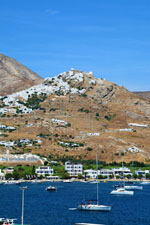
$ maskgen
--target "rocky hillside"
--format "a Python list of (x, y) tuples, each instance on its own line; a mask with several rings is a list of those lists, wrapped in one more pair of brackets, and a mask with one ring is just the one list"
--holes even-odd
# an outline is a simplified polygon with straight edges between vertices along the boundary
[(5, 97), (0, 96), (1, 131), (0, 138), (1, 152), (5, 152), (8, 146), (11, 152), (15, 153), (31, 152), (37, 154), (43, 155), (52, 159), (63, 159), (69, 157), (73, 157), (79, 159), (94, 159), (97, 152), (99, 160), (108, 162), (117, 161), (121, 161), (123, 156), (125, 161), (131, 161), (133, 151), (134, 155), (134, 159), (139, 161), (150, 162), (150, 102), (135, 95), (124, 88), (103, 79), (96, 79), (93, 74), (73, 69), (69, 71), (62, 73), (55, 77), (45, 79), (43, 83)]
[(142, 92), (132, 92), (135, 94), (140, 97), (147, 99), (150, 99), (150, 91), (144, 91)]
[(39, 84), (42, 82), (42, 78), (35, 73), (33, 72), (29, 69), (12, 58), (6, 56), (2, 54), (0, 54), (0, 95), (2, 95), (4, 96), (8, 94), (12, 94), (13, 93), (30, 87), (34, 85)]

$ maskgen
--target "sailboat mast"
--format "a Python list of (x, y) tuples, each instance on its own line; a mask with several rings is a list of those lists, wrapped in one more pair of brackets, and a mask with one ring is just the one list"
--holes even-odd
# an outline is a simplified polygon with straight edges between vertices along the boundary
[(132, 153), (132, 179), (134, 176), (133, 177), (134, 170), (134, 159), (133, 150)]
[(122, 172), (123, 182), (123, 186), (125, 186), (124, 173), (123, 171), (124, 169), (123, 157), (122, 159)]
[(97, 173), (96, 177), (97, 189), (97, 206), (99, 204), (99, 200), (98, 195), (99, 197), (98, 186), (98, 164), (97, 153), (96, 156), (96, 169)]

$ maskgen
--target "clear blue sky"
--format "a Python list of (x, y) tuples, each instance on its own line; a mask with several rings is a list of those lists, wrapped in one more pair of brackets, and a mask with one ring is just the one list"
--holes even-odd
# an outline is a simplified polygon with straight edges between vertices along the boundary
[(150, 91), (150, 0), (0, 0), (0, 52), (6, 55), (14, 58), (36, 72), (43, 77), (54, 76), (61, 72), (68, 71), (71, 67), (85, 71), (92, 71), (96, 77), (104, 77), (108, 80), (116, 83), (127, 88), (128, 90), (133, 91), (137, 90), (142, 91)]

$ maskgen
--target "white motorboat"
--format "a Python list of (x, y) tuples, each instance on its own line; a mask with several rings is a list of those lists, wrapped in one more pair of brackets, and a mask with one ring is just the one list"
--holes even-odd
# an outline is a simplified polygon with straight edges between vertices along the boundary
[(15, 219), (1, 218), (0, 219), (0, 225), (14, 225), (14, 221)]
[(56, 191), (57, 190), (55, 186), (49, 186), (45, 189), (48, 191)]
[(72, 183), (72, 180), (68, 180), (70, 179), (66, 180), (63, 180), (63, 183)]
[(143, 181), (139, 184), (145, 185), (150, 184), (150, 182), (146, 181)]
[(124, 188), (119, 188), (117, 189), (116, 189), (110, 192), (112, 193), (109, 194), (116, 195), (132, 195), (135, 193), (133, 191), (129, 191)]
[(99, 224), (87, 223), (75, 223), (75, 225), (105, 225), (103, 224)]
[(99, 183), (99, 181), (93, 180), (94, 181), (89, 181), (90, 184), (95, 184)]
[(124, 183), (124, 188), (127, 190), (142, 190), (143, 188), (143, 187), (139, 185), (135, 185), (135, 182), (129, 181), (128, 181)]
[(127, 190), (142, 190), (144, 188), (142, 186), (134, 185), (126, 185), (123, 187)]
[[(78, 207), (78, 210), (91, 211), (105, 211), (109, 212), (111, 210), (111, 206), (101, 205), (99, 203), (99, 199), (98, 195), (99, 197), (98, 193), (99, 195), (98, 188), (99, 184), (98, 183), (98, 173), (97, 171), (96, 185), (97, 183), (96, 187), (97, 185), (96, 193), (97, 191), (97, 199), (95, 200), (86, 200), (81, 203)], [(97, 154), (96, 156), (96, 168), (98, 172), (97, 163)]]

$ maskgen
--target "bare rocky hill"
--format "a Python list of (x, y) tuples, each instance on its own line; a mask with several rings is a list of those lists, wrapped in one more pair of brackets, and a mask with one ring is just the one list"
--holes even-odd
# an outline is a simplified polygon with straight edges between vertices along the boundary
[[(77, 159), (94, 159), (97, 152), (99, 160), (108, 162), (119, 161), (124, 157), (124, 161), (131, 161), (133, 151), (134, 153), (134, 160), (145, 162), (150, 162), (150, 102), (130, 92), (126, 89), (104, 79), (96, 79), (93, 74), (72, 69), (70, 71), (59, 74), (55, 77), (45, 79), (43, 83), (11, 95), (0, 98), (0, 106), (1, 124), (7, 126), (1, 128), (0, 143), (0, 151), (5, 152), (9, 145), (10, 152), (17, 153), (25, 153), (30, 152), (54, 159), (69, 159), (66, 157), (73, 157)], [(16, 128), (12, 132), (8, 131), (10, 126)]]
[(11, 94), (18, 91), (28, 88), (34, 85), (39, 84), (42, 82), (42, 78), (35, 73), (33, 72), (29, 69), (12, 58), (9, 57), (2, 54), (0, 54), (0, 95), (4, 95)]
[(132, 92), (135, 94), (140, 97), (147, 99), (149, 99), (150, 101), (150, 91), (145, 91), (141, 92)]

